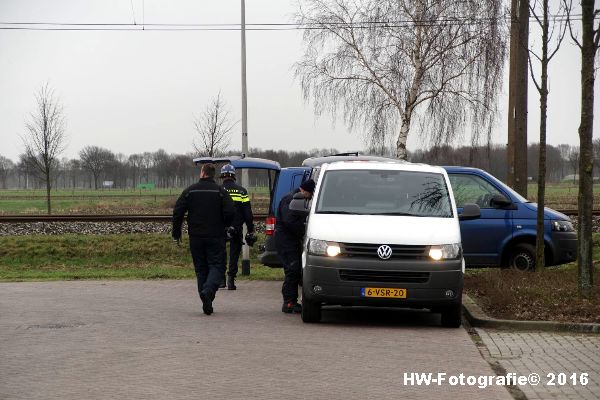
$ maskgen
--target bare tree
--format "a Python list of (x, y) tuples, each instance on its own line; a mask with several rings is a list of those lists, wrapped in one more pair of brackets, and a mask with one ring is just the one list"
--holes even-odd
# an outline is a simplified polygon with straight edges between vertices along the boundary
[(595, 26), (597, 17), (600, 13), (600, 9), (595, 9), (595, 0), (580, 0), (581, 8), (581, 42), (573, 30), (573, 22), (570, 17), (571, 0), (564, 0), (569, 17), (568, 25), (571, 37), (580, 49), (582, 57), (581, 78), (581, 111), (580, 124), (578, 132), (580, 141), (579, 150), (579, 180), (578, 203), (578, 249), (577, 254), (579, 290), (581, 296), (588, 298), (592, 295), (593, 279), (592, 236), (593, 182), (593, 143), (594, 90), (596, 53), (600, 45), (600, 22)]
[[(143, 175), (141, 175), (145, 177), (144, 183), (151, 183), (150, 180), (150, 173), (154, 166), (154, 158), (152, 153), (150, 152), (145, 152), (141, 154), (141, 170), (143, 171)], [(141, 180), (140, 183), (142, 183)]]
[(35, 111), (30, 114), (30, 118), (26, 125), (26, 132), (22, 137), (25, 150), (27, 157), (33, 165), (35, 169), (39, 171), (46, 185), (46, 192), (47, 212), (51, 215), (51, 199), (50, 194), (52, 186), (52, 181), (51, 176), (57, 164), (57, 158), (64, 150), (66, 138), (65, 133), (65, 124), (62, 106), (59, 101), (54, 95), (54, 92), (46, 82), (38, 91), (36, 95), (36, 100), (37, 106)]
[(128, 164), (130, 169), (132, 180), (132, 184), (135, 189), (138, 183), (141, 183), (141, 172), (143, 157), (141, 154), (133, 154), (128, 157)]
[(70, 184), (72, 188), (76, 188), (77, 187), (78, 179), (80, 175), (82, 168), (81, 161), (77, 159), (73, 159), (71, 160), (70, 160), (67, 166), (70, 183)]
[[(558, 51), (566, 33), (566, 23), (559, 22), (556, 37), (554, 30), (557, 26), (557, 15), (563, 14), (565, 4), (559, 3), (557, 10), (551, 14), (548, 0), (534, 0), (529, 3), (530, 13), (534, 18), (541, 31), (541, 51), (537, 52), (533, 48), (529, 48), (529, 64), (531, 76), (540, 97), (540, 120), (539, 133), (540, 137), (538, 159), (537, 206), (536, 240), (536, 265), (540, 268), (545, 267), (544, 250), (544, 218), (546, 171), (546, 147), (547, 113), (548, 96), (549, 92), (548, 83), (548, 65)], [(539, 80), (536, 76), (532, 58), (538, 61), (541, 68)], [(554, 48), (549, 48), (554, 41)]]
[(166, 150), (160, 149), (153, 154), (153, 163), (157, 178), (158, 178), (158, 183), (157, 181), (159, 187), (168, 187), (168, 180), (170, 172), (169, 168), (171, 159), (171, 156), (164, 151)]
[(192, 165), (190, 161), (191, 158), (186, 155), (176, 155), (171, 158), (169, 170), (173, 171), (174, 176), (173, 187), (179, 187), (184, 186), (187, 173), (191, 165)]
[(128, 158), (122, 153), (115, 154), (112, 162), (109, 168), (115, 187), (120, 188), (124, 188), (127, 186), (128, 164)]
[(19, 172), (23, 175), (24, 181), (24, 186), (25, 190), (30, 188), (30, 178), (32, 183), (31, 186), (34, 186), (34, 182), (40, 179), (39, 175), (40, 175), (39, 171), (35, 168), (34, 163), (29, 156), (25, 153), (21, 153), (19, 156), (19, 160), (17, 164), (17, 168)]
[(7, 180), (9, 173), (13, 170), (15, 166), (13, 162), (9, 159), (5, 157), (0, 155), (0, 188), (5, 189), (7, 188)]
[(500, 89), (505, 57), (506, 42), (502, 14), (502, 2), (494, 0), (471, 1), (465, 0), (357, 0), (353, 2), (338, 0), (306, 0), (307, 6), (299, 9), (296, 22), (307, 27), (304, 34), (305, 52), (302, 60), (295, 65), (295, 74), (300, 80), (305, 99), (313, 99), (316, 113), (342, 111), (344, 119), (351, 129), (360, 126), (367, 128), (370, 146), (391, 134), (395, 139), (395, 153), (398, 158), (407, 159), (406, 144), (414, 119), (420, 120), (420, 131), (437, 143), (454, 140), (468, 122), (472, 122), (473, 134), (488, 133), (496, 112), (496, 99)]
[(571, 146), (568, 144), (559, 144), (557, 147), (559, 151), (561, 159), (561, 181), (565, 176), (569, 174), (565, 173), (565, 166), (568, 162)]
[(194, 119), (194, 127), (199, 138), (199, 143), (193, 142), (194, 147), (199, 155), (212, 157), (222, 153), (227, 149), (230, 143), (231, 132), (237, 123), (230, 122), (230, 112), (227, 108), (219, 93), (204, 110), (199, 117)]
[(577, 174), (580, 161), (580, 149), (574, 146), (572, 148), (571, 146), (568, 156), (568, 161), (572, 169), (573, 173), (573, 182), (574, 184), (577, 180), (578, 176), (578, 174)]
[(98, 190), (98, 181), (100, 176), (115, 160), (115, 156), (110, 150), (95, 146), (86, 146), (79, 152), (82, 168), (88, 171), (92, 176), (94, 184), (94, 189)]

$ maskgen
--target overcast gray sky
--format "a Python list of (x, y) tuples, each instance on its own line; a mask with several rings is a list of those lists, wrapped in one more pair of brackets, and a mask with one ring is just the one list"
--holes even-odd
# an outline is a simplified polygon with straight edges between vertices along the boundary
[[(19, 31), (0, 30), (0, 154), (16, 160), (23, 147), (19, 137), (24, 131), (24, 121), (35, 106), (34, 92), (47, 81), (63, 102), (67, 122), (68, 146), (63, 156), (74, 158), (84, 145), (97, 145), (126, 154), (164, 149), (168, 152), (182, 153), (191, 151), (194, 134), (192, 120), (220, 90), (236, 119), (241, 118), (240, 71), (240, 31)], [(301, 31), (247, 31), (248, 121), (250, 147), (294, 150), (335, 147), (339, 150), (355, 150), (364, 148), (361, 132), (348, 132), (342, 122), (333, 125), (331, 115), (314, 116), (312, 106), (303, 102), (298, 82), (293, 79), (292, 66), (302, 53)], [(0, 22), (123, 23), (141, 23), (238, 23), (240, 19), (240, 0), (203, 1), (181, 0), (0, 0)], [(568, 39), (551, 66), (548, 143), (578, 144), (580, 52)], [(290, 22), (297, 5), (296, 0), (246, 0), (247, 23)], [(530, 86), (529, 142), (537, 141), (539, 117), (538, 93)], [(504, 110), (494, 130), (494, 142), (506, 143), (506, 114)], [(241, 124), (236, 127), (231, 148), (241, 148)], [(409, 142), (409, 151), (425, 145), (414, 137)], [(504, 93), (501, 106), (506, 110), (506, 97)], [(597, 98), (595, 114), (600, 112)]]

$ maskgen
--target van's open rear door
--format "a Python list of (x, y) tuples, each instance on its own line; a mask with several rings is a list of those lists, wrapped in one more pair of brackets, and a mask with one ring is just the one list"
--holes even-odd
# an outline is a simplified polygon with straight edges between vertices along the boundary
[[(266, 159), (258, 158), (235, 156), (225, 156), (221, 157), (206, 157), (194, 158), (193, 162), (197, 165), (208, 163), (217, 164), (219, 168), (225, 164), (232, 164), (237, 169), (260, 170), (264, 170), (268, 181), (269, 205), (266, 212), (271, 208), (271, 204), (273, 199), (275, 183), (277, 182), (277, 177), (281, 168), (279, 163), (275, 161)], [(246, 182), (239, 182), (249, 190), (250, 183)]]

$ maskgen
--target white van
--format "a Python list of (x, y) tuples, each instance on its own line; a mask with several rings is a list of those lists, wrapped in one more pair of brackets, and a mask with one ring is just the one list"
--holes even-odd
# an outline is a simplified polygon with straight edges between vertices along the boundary
[[(295, 211), (308, 213), (307, 229), (303, 253), (303, 297), (302, 318), (304, 322), (319, 322), (323, 305), (347, 305), (424, 308), (441, 313), (442, 326), (459, 327), (461, 323), (461, 307), (464, 266), (458, 215), (447, 173), (443, 168), (420, 164), (378, 161), (343, 161), (322, 165), (313, 199), (309, 204), (299, 197), (292, 201), (290, 208)], [(479, 218), (479, 206), (467, 205), (463, 210), (462, 219)]]

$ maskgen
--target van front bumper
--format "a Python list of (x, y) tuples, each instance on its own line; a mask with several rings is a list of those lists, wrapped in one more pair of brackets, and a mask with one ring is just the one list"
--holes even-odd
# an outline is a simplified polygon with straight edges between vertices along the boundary
[[(439, 309), (461, 303), (463, 286), (462, 260), (435, 261), (421, 260), (398, 260), (358, 259), (342, 257), (329, 257), (308, 255), (303, 272), (303, 296), (309, 300), (331, 305), (373, 306)], [(397, 288), (406, 289), (406, 299), (362, 297), (362, 289), (367, 287), (378, 288)]]
[(557, 265), (575, 261), (577, 252), (577, 236), (576, 232), (552, 232), (553, 255), (552, 264), (547, 265)]

